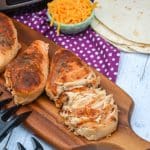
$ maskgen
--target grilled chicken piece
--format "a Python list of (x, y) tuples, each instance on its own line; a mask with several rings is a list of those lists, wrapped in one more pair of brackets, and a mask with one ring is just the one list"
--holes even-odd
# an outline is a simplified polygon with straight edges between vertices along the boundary
[(16, 104), (25, 104), (29, 103), (37, 98), (43, 91), (46, 84), (46, 79), (47, 81), (49, 63), (48, 56), (48, 43), (47, 45), (44, 41), (36, 40), (25, 50), (17, 56), (17, 58), (10, 63), (7, 67), (5, 71), (4, 76), (6, 81), (6, 85), (11, 92), (14, 97), (14, 100)]
[(67, 92), (66, 93), (68, 97), (68, 101), (65, 102), (63, 106), (60, 115), (64, 118), (65, 122), (65, 123), (69, 128), (72, 131), (77, 135), (81, 135), (89, 140), (97, 140), (101, 138), (109, 135), (114, 131), (116, 130), (118, 122), (118, 111), (117, 107), (114, 103), (114, 99), (113, 99), (112, 95), (106, 95), (106, 91), (98, 88), (97, 89), (89, 88), (88, 88), (81, 91)]
[(100, 89), (100, 76), (91, 68), (82, 61), (79, 58), (69, 51), (64, 49), (59, 49), (54, 55), (51, 62), (50, 71), (46, 87), (46, 91), (48, 96), (53, 100), (54, 100), (57, 107), (61, 107), (60, 114), (64, 119), (64, 121), (68, 128), (76, 134), (84, 137), (89, 140), (97, 140), (101, 138), (109, 135), (116, 130), (118, 122), (118, 111), (117, 107), (114, 102), (113, 95), (107, 95), (105, 90)]
[(62, 49), (57, 50), (51, 62), (50, 67), (50, 72), (48, 78), (48, 80), (46, 86), (46, 92), (49, 97), (53, 100), (54, 100), (57, 107), (61, 107), (64, 102), (67, 98), (64, 92), (78, 88), (89, 87), (98, 87), (98, 86), (100, 83), (100, 78), (94, 70), (93, 70), (76, 56), (71, 52), (67, 50), (60, 48)]
[(67, 50), (63, 49), (59, 49), (55, 54), (52, 60), (50, 68), (49, 77), (48, 74), (49, 61), (48, 58), (48, 45), (42, 41), (38, 40), (33, 42), (28, 48), (18, 55), (16, 59), (11, 62), (7, 67), (5, 66), (15, 57), (18, 51), (21, 46), (18, 42), (17, 36), (17, 32), (12, 22), (8, 17), (1, 13), (0, 14), (0, 73), (6, 68), (4, 75), (6, 82), (6, 86), (11, 92), (14, 97), (15, 104), (26, 104), (31, 102), (37, 98), (43, 91), (46, 84), (46, 90), (47, 94), (50, 98), (54, 100), (57, 107), (62, 107), (60, 114), (64, 119), (65, 123), (69, 128), (72, 131), (77, 135), (80, 135), (84, 137), (89, 140), (97, 140), (110, 134), (116, 130), (118, 122), (118, 109), (116, 104), (115, 106), (114, 100), (112, 95), (107, 95), (105, 90), (99, 88), (100, 81), (100, 77), (96, 72), (83, 62), (71, 52)]
[(15, 27), (11, 19), (2, 13), (0, 13), (0, 73), (3, 72), (7, 64), (17, 55), (18, 51), (21, 47), (21, 46), (18, 42), (17, 36), (17, 32)]

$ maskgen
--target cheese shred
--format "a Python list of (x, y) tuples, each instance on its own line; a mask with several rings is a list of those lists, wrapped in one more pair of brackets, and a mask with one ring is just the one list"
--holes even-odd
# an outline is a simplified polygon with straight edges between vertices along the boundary
[(89, 0), (57, 0), (53, 0), (53, 1), (48, 3), (48, 12), (51, 16), (52, 17), (50, 25), (51, 25), (52, 27), (55, 20), (58, 24), (57, 30), (57, 34), (59, 34), (60, 26), (61, 23), (66, 24), (72, 24), (79, 23), (87, 19), (91, 14), (93, 10), (96, 6), (96, 3), (91, 3), (91, 1)]

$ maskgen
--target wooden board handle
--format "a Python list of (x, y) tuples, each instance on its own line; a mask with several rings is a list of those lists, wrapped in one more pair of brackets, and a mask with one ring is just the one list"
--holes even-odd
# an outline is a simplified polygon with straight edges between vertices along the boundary
[(135, 134), (129, 127), (121, 126), (120, 124), (119, 130), (121, 130), (121, 132), (115, 132), (111, 137), (111, 143), (109, 138), (108, 138), (104, 140), (101, 140), (101, 142), (94, 142), (94, 143), (83, 146), (77, 147), (72, 150), (76, 150), (107, 150), (150, 150), (150, 142), (147, 142), (142, 139)]
[[(148, 142), (136, 135), (132, 129), (127, 126), (126, 128), (126, 126), (122, 126), (120, 125), (121, 127), (120, 128), (122, 132), (119, 132), (120, 136), (118, 136), (119, 144), (119, 146), (126, 150), (150, 150), (150, 142)], [(118, 141), (114, 142), (117, 144), (116, 142)]]

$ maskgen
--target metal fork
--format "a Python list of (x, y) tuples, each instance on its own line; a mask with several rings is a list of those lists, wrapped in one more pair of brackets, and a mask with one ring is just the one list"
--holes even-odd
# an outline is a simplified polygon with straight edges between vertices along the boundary
[[(1, 109), (1, 108), (2, 108), (12, 100), (11, 98), (7, 99), (6, 99), (2, 101), (0, 101), (0, 107), (1, 111), (0, 109), (0, 142), (5, 138), (10, 131), (19, 125), (30, 115), (31, 111), (25, 112), (18, 115), (14, 115), (16, 111), (20, 108), (20, 105), (16, 105), (6, 109)], [(2, 93), (4, 92), (0, 92), (0, 95), (4, 94)]]
[[(33, 137), (32, 136), (32, 140), (35, 146), (34, 150), (44, 150), (44, 149), (40, 143)], [(16, 144), (18, 145), (18, 149), (21, 150), (26, 150), (26, 148), (19, 142)]]

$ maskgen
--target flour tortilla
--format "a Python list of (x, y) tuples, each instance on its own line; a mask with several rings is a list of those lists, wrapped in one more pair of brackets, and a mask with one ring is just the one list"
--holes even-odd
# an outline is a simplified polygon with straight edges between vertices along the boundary
[[(107, 41), (119, 49), (126, 52), (135, 53), (137, 52), (146, 54), (150, 54), (150, 47), (149, 49), (147, 48), (146, 48), (141, 49), (140, 47), (130, 46), (118, 44), (113, 42), (106, 39)], [(144, 49), (145, 51), (142, 50)]]
[[(119, 49), (119, 50), (130, 53), (136, 53), (136, 51), (130, 48), (126, 45), (122, 45), (122, 44), (115, 43), (107, 39), (106, 38), (107, 41)], [(104, 38), (104, 37), (103, 36), (103, 38)]]
[(137, 51), (137, 52), (150, 54), (150, 47), (143, 47), (131, 46), (127, 46), (133, 50)]
[(112, 31), (98, 20), (96, 19), (97, 18), (93, 19), (93, 21), (91, 25), (92, 28), (104, 38), (108, 41), (110, 42), (117, 47), (119, 47), (119, 49), (121, 49), (127, 52), (132, 52), (137, 51), (143, 53), (150, 53), (150, 45), (146, 44), (142, 44), (131, 41), (126, 39)]
[(114, 32), (124, 37), (125, 38), (134, 42), (146, 44), (150, 44), (150, 28), (149, 30), (150, 24), (150, 0), (97, 0), (95, 1), (99, 3), (100, 7), (95, 9), (95, 14), (98, 19), (99, 20), (106, 26), (108, 27)]
[(134, 42), (127, 39), (126, 39), (118, 34), (117, 34), (110, 29), (106, 26), (100, 21), (96, 18), (94, 18), (91, 24), (91, 27), (97, 32), (105, 37), (107, 37), (109, 40), (119, 44), (130, 45), (139, 46), (143, 47), (146, 46), (150, 47), (150, 45), (143, 44)]
[(136, 51), (130, 48), (126, 45), (117, 44), (113, 42), (108, 40), (109, 44), (110, 43), (119, 49), (119, 50), (130, 53), (136, 53)]

